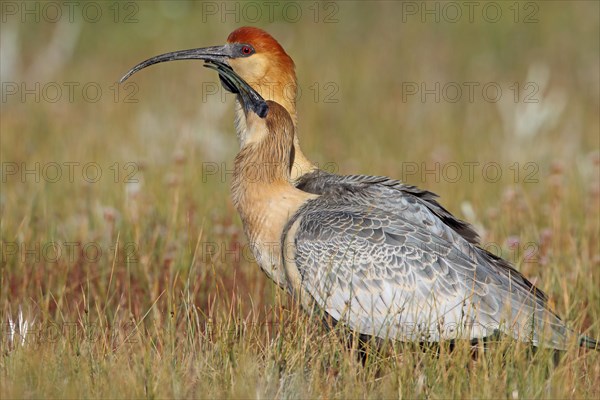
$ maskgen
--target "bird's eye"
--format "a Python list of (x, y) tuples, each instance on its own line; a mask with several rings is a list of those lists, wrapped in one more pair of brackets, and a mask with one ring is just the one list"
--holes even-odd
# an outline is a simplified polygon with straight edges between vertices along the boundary
[(252, 47), (248, 46), (243, 46), (241, 50), (242, 54), (245, 55), (249, 55), (253, 53), (253, 51)]

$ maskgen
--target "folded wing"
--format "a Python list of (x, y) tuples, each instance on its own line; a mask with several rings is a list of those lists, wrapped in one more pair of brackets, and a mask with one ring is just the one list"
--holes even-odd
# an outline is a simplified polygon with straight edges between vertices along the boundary
[(336, 320), (363, 334), (406, 341), (435, 341), (460, 338), (469, 339), (480, 338), (501, 331), (518, 339), (555, 348), (564, 348), (569, 332), (560, 320), (547, 306), (546, 296), (507, 263), (476, 246), (443, 221), (437, 213), (410, 194), (395, 194), (391, 203), (384, 194), (376, 198), (355, 187), (352, 192), (346, 191), (343, 195), (327, 194), (309, 202), (295, 214), (283, 234), (289, 251), (284, 258), (286, 270), (299, 277), (296, 290), (302, 296), (308, 296), (315, 305)]

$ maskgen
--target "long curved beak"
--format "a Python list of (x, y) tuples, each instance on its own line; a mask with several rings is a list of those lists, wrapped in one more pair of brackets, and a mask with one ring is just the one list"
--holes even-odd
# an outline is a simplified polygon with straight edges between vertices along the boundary
[(269, 108), (266, 102), (258, 92), (257, 92), (227, 65), (219, 62), (210, 61), (203, 66), (215, 70), (219, 73), (220, 78), (229, 86), (236, 89), (236, 93), (241, 97), (241, 101), (243, 106), (246, 111), (250, 110), (257, 114), (261, 118), (265, 118), (268, 112)]
[(227, 59), (232, 58), (232, 53), (230, 45), (224, 45), (222, 46), (217, 46), (202, 48), (183, 50), (167, 53), (152, 57), (136, 65), (131, 69), (120, 79), (120, 83), (122, 83), (135, 73), (146, 67), (163, 62), (179, 60), (201, 60), (211, 62), (217, 65), (228, 65)]

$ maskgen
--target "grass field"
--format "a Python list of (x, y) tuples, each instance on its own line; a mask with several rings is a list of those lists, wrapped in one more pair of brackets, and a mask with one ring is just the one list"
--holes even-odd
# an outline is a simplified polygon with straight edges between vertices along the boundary
[[(600, 2), (445, 2), (312, 2), (271, 5), (262, 2), (136, 3), (89, 2), (70, 7), (39, 2), (3, 2), (1, 32), (2, 69), (0, 235), (2, 250), (0, 272), (0, 398), (184, 398), (600, 398), (600, 353), (570, 348), (556, 366), (549, 351), (530, 352), (525, 346), (505, 341), (473, 360), (466, 346), (441, 354), (400, 343), (369, 354), (364, 367), (342, 342), (343, 332), (329, 332), (268, 280), (252, 259), (239, 219), (228, 197), (237, 143), (233, 127), (233, 96), (221, 91), (216, 74), (193, 61), (162, 64), (142, 71), (121, 87), (114, 83), (134, 64), (158, 53), (224, 43), (229, 32), (242, 25), (256, 25), (272, 33), (296, 61), (299, 83), (299, 132), (304, 151), (322, 167), (336, 172), (387, 175), (438, 193), (447, 209), (476, 225), (485, 247), (505, 257), (549, 295), (552, 306), (574, 329), (600, 337)], [(18, 321), (19, 309), (28, 324), (28, 334), (8, 323)]]

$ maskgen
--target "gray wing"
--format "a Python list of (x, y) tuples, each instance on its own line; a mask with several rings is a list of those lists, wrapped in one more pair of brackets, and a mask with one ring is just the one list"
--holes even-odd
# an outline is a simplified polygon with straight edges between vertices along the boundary
[(471, 225), (457, 218), (436, 201), (437, 195), (431, 192), (417, 188), (386, 177), (362, 175), (337, 175), (320, 170), (303, 175), (295, 185), (299, 189), (313, 194), (339, 196), (352, 195), (356, 201), (366, 205), (374, 199), (381, 199), (386, 201), (379, 202), (377, 206), (383, 206), (393, 212), (395, 207), (403, 207), (405, 202), (411, 199), (423, 205), (446, 225), (452, 229), (470, 243), (479, 244), (479, 239), (478, 235)]
[(404, 195), (404, 207), (391, 209), (376, 207), (382, 202), (372, 198), (370, 205), (358, 204), (351, 195), (339, 197), (325, 195), (310, 201), (298, 211), (284, 232), (284, 240), (294, 245), (293, 257), (284, 261), (287, 268), (295, 268), (300, 277), (301, 295), (310, 297), (317, 307), (336, 320), (363, 334), (406, 341), (433, 341), (462, 338), (472, 339), (488, 336), (497, 331), (502, 331), (518, 339), (563, 349), (568, 332), (558, 317), (547, 308), (545, 296), (507, 263), (470, 243), (446, 225), (426, 206)]

